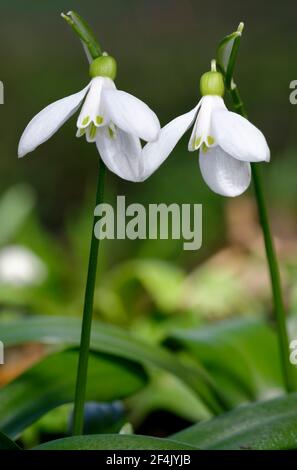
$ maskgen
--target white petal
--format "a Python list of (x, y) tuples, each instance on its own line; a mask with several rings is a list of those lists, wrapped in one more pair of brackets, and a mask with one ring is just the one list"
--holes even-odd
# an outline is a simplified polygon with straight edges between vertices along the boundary
[(223, 151), (220, 147), (216, 146), (208, 149), (204, 153), (200, 148), (199, 163), (203, 178), (208, 186), (216, 193), (225, 196), (234, 197), (243, 193), (249, 186), (251, 179), (251, 172), (250, 163), (246, 162), (242, 162), (234, 158)]
[(125, 132), (120, 129), (116, 128), (113, 130), (105, 127), (98, 129), (96, 142), (98, 150), (103, 161), (109, 170), (113, 172), (123, 179), (130, 181), (137, 182), (142, 181), (142, 176), (143, 170), (141, 156), (141, 144), (139, 138)]
[(146, 144), (142, 151), (143, 157), (144, 172), (143, 177), (146, 179), (157, 170), (170, 154), (181, 138), (194, 122), (199, 108), (200, 102), (194, 109), (187, 113), (176, 118), (167, 124), (161, 131), (157, 140), (154, 142)]
[(258, 129), (246, 119), (238, 114), (222, 109), (215, 109), (212, 114), (212, 131), (217, 144), (225, 150), (230, 155), (239, 160), (251, 162), (270, 161), (270, 152), (265, 138), (261, 131)]
[(160, 124), (156, 115), (145, 103), (133, 96), (123, 91), (115, 90), (105, 90), (104, 88), (102, 95), (105, 105), (111, 121), (115, 123), (117, 127), (148, 142), (156, 140), (160, 131)]
[(24, 131), (20, 140), (18, 150), (18, 154), (19, 158), (23, 157), (28, 153), (36, 149), (41, 144), (48, 140), (51, 136), (55, 134), (62, 125), (76, 112), (84, 98), (89, 88), (89, 85), (82, 90), (82, 91), (52, 103), (35, 116), (30, 122)]

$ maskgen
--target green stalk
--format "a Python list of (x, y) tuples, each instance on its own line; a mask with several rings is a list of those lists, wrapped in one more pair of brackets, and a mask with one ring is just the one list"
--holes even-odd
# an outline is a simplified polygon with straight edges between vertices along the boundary
[[(96, 280), (97, 265), (100, 240), (95, 237), (94, 230), (96, 222), (94, 218), (92, 233), (90, 252), (84, 304), (79, 358), (74, 405), (73, 431), (73, 435), (78, 435), (83, 434), (84, 407), (86, 391), (89, 351), (90, 347), (91, 329), (93, 309), (94, 292)], [(105, 166), (101, 159), (100, 163), (96, 199), (96, 206), (102, 203), (104, 199)]]
[[(95, 237), (94, 229), (96, 221), (94, 217), (93, 223), (88, 268), (84, 304), (80, 346), (75, 393), (74, 404), (73, 427), (73, 435), (79, 435), (83, 434), (84, 420), (84, 407), (86, 394), (88, 367), (93, 309), (94, 293), (96, 281), (98, 254), (99, 252), (100, 240)], [(92, 30), (84, 19), (74, 11), (70, 11), (67, 15), (63, 14), (61, 16), (78, 36), (82, 42), (86, 53), (89, 60), (94, 60), (102, 55), (101, 47), (98, 43)], [(96, 198), (96, 206), (100, 204), (104, 201), (104, 185), (106, 168), (102, 160), (100, 159)]]
[[(269, 269), (276, 321), (283, 377), (284, 384), (287, 392), (291, 392), (295, 390), (295, 381), (293, 373), (293, 368), (289, 359), (289, 341), (286, 323), (286, 313), (283, 299), (280, 275), (277, 257), (271, 232), (262, 184), (261, 177), (256, 163), (251, 163), (252, 175), (257, 205), (259, 218), (262, 229), (265, 246), (267, 260)], [(246, 118), (248, 117), (237, 86), (232, 81), (228, 90), (230, 93), (236, 112)]]

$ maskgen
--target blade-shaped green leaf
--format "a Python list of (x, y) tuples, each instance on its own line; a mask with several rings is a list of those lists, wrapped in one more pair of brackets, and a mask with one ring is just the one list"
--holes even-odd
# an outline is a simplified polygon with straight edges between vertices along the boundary
[[(78, 355), (77, 351), (71, 350), (49, 356), (31, 368), (5, 387), (0, 390), (0, 429), (11, 437), (15, 437), (24, 429), (50, 410), (62, 404), (72, 402), (74, 395)], [(146, 382), (146, 375), (143, 368), (134, 362), (125, 359), (113, 357), (105, 354), (93, 353), (90, 357), (88, 375), (87, 400), (110, 401), (127, 397), (139, 390)]]
[[(120, 328), (105, 324), (98, 321), (94, 321), (92, 327), (91, 346), (92, 350), (111, 354), (138, 362), (145, 365), (150, 365), (170, 372), (178, 377), (191, 387), (211, 410), (216, 412), (221, 410), (220, 405), (218, 408), (218, 398), (214, 398), (211, 382), (204, 370), (197, 366), (189, 366), (179, 361), (176, 355), (172, 354), (164, 348), (155, 345), (151, 345), (138, 340), (135, 336)], [(59, 317), (51, 317), (42, 316), (38, 317), (30, 317), (20, 322), (1, 325), (0, 336), (6, 347), (23, 343), (28, 342), (36, 341), (47, 344), (55, 344), (75, 346), (79, 346), (80, 336), (81, 322), (79, 318)]]
[(10, 243), (22, 226), (28, 216), (31, 212), (35, 201), (34, 194), (29, 187), (22, 185), (16, 185), (7, 190), (0, 198), (0, 220), (5, 221), (5, 224), (3, 224), (0, 232), (0, 246), (6, 243)]
[(37, 450), (198, 450), (195, 446), (174, 441), (175, 440), (164, 439), (146, 436), (134, 435), (96, 435), (71, 437), (48, 442), (35, 448)]
[[(169, 343), (179, 344), (186, 349), (198, 359), (211, 374), (213, 378), (227, 390), (230, 397), (235, 405), (244, 401), (264, 398), (274, 393), (281, 393), (283, 389), (277, 339), (273, 330), (264, 321), (255, 319), (237, 319), (222, 322), (215, 325), (197, 329), (174, 331), (169, 338)], [(261, 347), (261, 354), (258, 352)]]
[(19, 446), (7, 436), (4, 433), (0, 432), (0, 450), (20, 450)]
[(246, 405), (206, 422), (191, 427), (172, 436), (172, 439), (176, 440), (197, 446), (201, 449), (231, 449), (280, 450), (297, 449), (297, 394), (295, 393), (290, 395), (272, 400)]

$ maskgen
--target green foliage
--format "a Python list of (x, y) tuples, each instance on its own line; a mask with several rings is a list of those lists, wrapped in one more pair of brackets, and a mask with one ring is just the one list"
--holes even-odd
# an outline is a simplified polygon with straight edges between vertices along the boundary
[(173, 439), (205, 449), (258, 450), (280, 450), (297, 449), (297, 423), (296, 419), (297, 405), (297, 394), (295, 393), (287, 396), (264, 402), (243, 406), (219, 417), (204, 423), (198, 424), (191, 427), (172, 436)]
[(20, 450), (20, 448), (7, 436), (4, 433), (0, 432), (0, 450)]
[[(0, 390), (0, 425), (2, 430), (11, 437), (17, 437), (23, 430), (49, 411), (65, 403), (73, 402), (76, 374), (76, 369), (78, 357), (77, 351), (65, 351), (48, 356), (42, 360), (5, 387)], [(128, 396), (138, 391), (146, 382), (146, 376), (142, 368), (134, 362), (102, 354), (92, 353), (90, 357), (88, 376), (87, 400), (110, 401)]]
[(212, 414), (208, 407), (202, 402), (198, 395), (176, 376), (169, 374), (163, 370), (155, 370), (150, 375), (150, 380), (148, 385), (142, 389), (135, 395), (127, 399), (126, 402), (129, 408), (129, 420), (137, 427), (154, 412), (166, 411), (180, 417), (185, 420), (191, 422), (195, 422), (211, 418)]
[[(96, 321), (92, 325), (91, 349), (97, 351), (136, 361), (141, 364), (163, 369), (177, 376), (189, 386), (213, 412), (218, 412), (221, 408), (220, 402), (224, 400), (217, 391), (212, 381), (201, 367), (183, 362), (164, 348), (155, 345), (153, 346), (137, 339), (136, 337), (122, 329)], [(1, 334), (4, 342), (7, 346), (21, 344), (30, 341), (36, 341), (48, 344), (78, 346), (79, 342), (81, 325), (78, 319), (59, 317), (50, 317), (43, 316), (29, 318), (23, 321), (2, 325)]]
[(49, 442), (39, 446), (34, 450), (193, 450), (198, 449), (194, 446), (168, 439), (163, 439), (137, 435), (127, 436), (129, 435), (94, 435), (92, 436), (86, 436), (72, 437)]
[(19, 230), (21, 230), (25, 221), (30, 214), (34, 206), (35, 198), (34, 194), (30, 187), (20, 184), (9, 188), (1, 197), (0, 202), (0, 220), (3, 221), (0, 232), (0, 244), (1, 246), (11, 241)]
[[(122, 264), (108, 273), (98, 287), (95, 298), (95, 304), (102, 313), (105, 318), (114, 322), (122, 324), (134, 324), (141, 319), (139, 315), (139, 307), (138, 298), (141, 303), (141, 297), (147, 296), (147, 304), (144, 299), (141, 305), (142, 317), (142, 319), (145, 315), (146, 308), (151, 317), (153, 308), (158, 313), (165, 317), (179, 309), (180, 302), (185, 275), (182, 270), (170, 264), (163, 261), (151, 259), (133, 260)], [(147, 317), (147, 322), (151, 319)]]
[(214, 379), (227, 393), (234, 406), (248, 400), (253, 400), (267, 398), (283, 392), (283, 388), (276, 334), (265, 321), (256, 319), (235, 319), (221, 322), (211, 326), (195, 329), (176, 330), (170, 335), (167, 342), (172, 345), (182, 347), (204, 365)]

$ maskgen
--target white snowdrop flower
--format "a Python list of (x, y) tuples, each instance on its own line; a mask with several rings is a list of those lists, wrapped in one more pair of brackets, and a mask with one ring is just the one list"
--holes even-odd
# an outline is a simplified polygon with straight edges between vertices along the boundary
[(151, 142), (157, 139), (160, 129), (159, 121), (156, 115), (145, 103), (133, 96), (123, 91), (117, 90), (114, 81), (116, 74), (116, 62), (111, 56), (103, 55), (93, 61), (90, 67), (91, 81), (82, 91), (62, 99), (48, 106), (33, 118), (26, 128), (20, 140), (18, 151), (19, 157), (23, 157), (46, 141), (83, 105), (77, 121), (77, 137), (85, 135), (88, 142), (96, 142), (99, 151), (102, 159), (108, 168), (122, 178), (133, 181), (140, 181), (142, 173), (140, 138), (147, 142)]
[(145, 176), (147, 177), (160, 166), (169, 155), (186, 131), (194, 124), (188, 147), (189, 151), (199, 151), (199, 163), (202, 176), (206, 183), (214, 192), (224, 196), (234, 197), (243, 193), (249, 186), (251, 179), (251, 169), (250, 162), (268, 162), (270, 158), (270, 152), (265, 138), (261, 131), (243, 117), (233, 112), (228, 111), (223, 100), (224, 90), (223, 76), (215, 68), (215, 62), (213, 61), (212, 70), (201, 77), (200, 85), (202, 98), (196, 107), (191, 111), (173, 120), (162, 129), (157, 141), (147, 144), (143, 150), (143, 158), (146, 163), (146, 171)]
[(47, 269), (43, 261), (30, 250), (22, 246), (15, 245), (11, 245), (0, 250), (0, 283), (16, 286), (31, 285), (39, 285), (47, 278)]

